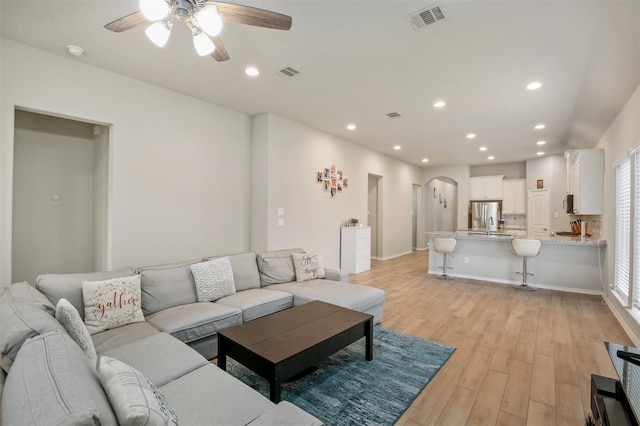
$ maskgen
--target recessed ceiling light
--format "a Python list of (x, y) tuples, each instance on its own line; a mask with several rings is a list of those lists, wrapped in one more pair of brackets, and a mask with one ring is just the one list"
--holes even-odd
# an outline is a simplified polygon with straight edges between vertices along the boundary
[(492, 155), (492, 156), (487, 157), (488, 160), (494, 160), (495, 158), (496, 157)]
[(443, 108), (446, 104), (445, 102), (440, 100), (440, 101), (435, 102), (434, 105), (435, 108)]
[(430, 160), (427, 158), (423, 158), (422, 161), (424, 163), (426, 163)]
[(536, 155), (541, 156), (545, 154), (544, 152), (540, 151), (536, 153)]
[(542, 140), (538, 141), (537, 140), (537, 145), (545, 145), (546, 143), (546, 141)]
[(245, 69), (245, 74), (252, 77), (258, 76), (260, 73), (258, 69), (254, 67), (250, 66)]
[(483, 146), (478, 149), (481, 151), (486, 151), (488, 148), (485, 146)]
[(541, 123), (534, 126), (536, 127), (533, 127), (537, 130), (541, 130), (545, 128), (546, 126), (545, 124)]
[(470, 139), (474, 139), (476, 136), (476, 134), (472, 133), (468, 133), (466, 136), (466, 138)]
[(392, 148), (395, 150), (400, 150), (401, 148), (401, 146), (400, 145), (396, 145)]
[(354, 130), (356, 129), (356, 125), (354, 124), (348, 124), (347, 127), (348, 130)]
[(527, 89), (530, 90), (535, 90), (539, 89), (542, 85), (542, 83), (535, 81), (533, 82), (532, 82), (527, 85)]
[(82, 48), (74, 45), (68, 45), (67, 47), (68, 53), (74, 56), (80, 56), (84, 54), (85, 52)]

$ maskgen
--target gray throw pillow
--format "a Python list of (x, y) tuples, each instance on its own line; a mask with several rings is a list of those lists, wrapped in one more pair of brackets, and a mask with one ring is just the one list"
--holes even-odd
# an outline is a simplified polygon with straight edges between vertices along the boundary
[(172, 408), (168, 405), (164, 396), (143, 374), (134, 368), (114, 358), (102, 356), (99, 362), (99, 370), (100, 379), (118, 419), (120, 425), (178, 425), (178, 419)]
[(205, 302), (214, 301), (220, 298), (234, 294), (236, 293), (234, 278), (231, 263), (229, 257), (222, 257), (191, 265), (191, 269), (194, 277), (198, 302)]
[(95, 367), (97, 363), (97, 356), (94, 344), (87, 328), (76, 309), (67, 299), (61, 298), (57, 304), (55, 312), (55, 317), (62, 325), (70, 336), (78, 345), (87, 356), (91, 363), (91, 365)]

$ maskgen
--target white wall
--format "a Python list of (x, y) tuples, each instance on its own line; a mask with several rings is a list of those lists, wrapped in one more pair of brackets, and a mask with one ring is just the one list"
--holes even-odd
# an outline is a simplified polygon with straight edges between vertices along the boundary
[(609, 287), (614, 283), (615, 229), (615, 173), (614, 162), (623, 156), (633, 146), (640, 143), (640, 86), (639, 86), (598, 143), (596, 148), (604, 148), (605, 168), (604, 213), (602, 219), (602, 239), (606, 240), (608, 244), (607, 251), (608, 269), (605, 273), (607, 291), (607, 302), (636, 344), (640, 346), (640, 326), (611, 293)]
[[(411, 219), (412, 197), (412, 185), (420, 182), (420, 169), (387, 156), (377, 153), (345, 140), (273, 114), (264, 114), (253, 118), (253, 161), (255, 173), (253, 177), (252, 248), (258, 251), (297, 247), (322, 254), (327, 265), (335, 268), (339, 266), (340, 244), (340, 228), (350, 218), (359, 218), (361, 223), (367, 223), (368, 177), (369, 173), (383, 176), (380, 181), (383, 210), (380, 214), (382, 249), (378, 256), (384, 259), (411, 252), (412, 248), (412, 226)], [(316, 180), (316, 172), (335, 164), (349, 181), (349, 187), (332, 199)], [(278, 208), (284, 208), (284, 217), (277, 216)], [(284, 220), (284, 227), (277, 226), (278, 217)], [(262, 215), (266, 213), (266, 225), (261, 222)]]
[[(426, 232), (437, 231), (454, 231), (461, 227), (456, 224), (457, 212), (457, 201), (458, 185), (449, 179), (443, 178), (434, 178), (425, 185), (424, 194), (425, 195), (423, 203), (425, 207)], [(460, 226), (465, 227), (466, 223)]]
[(219, 253), (248, 250), (250, 242), (250, 167), (251, 124), (248, 116), (60, 56), (48, 53), (1, 38), (2, 61), (0, 68), (0, 128), (0, 281), (5, 283), (10, 281), (11, 273), (12, 179), (14, 112), (16, 106), (23, 108), (110, 126), (109, 238), (108, 268), (175, 261)]

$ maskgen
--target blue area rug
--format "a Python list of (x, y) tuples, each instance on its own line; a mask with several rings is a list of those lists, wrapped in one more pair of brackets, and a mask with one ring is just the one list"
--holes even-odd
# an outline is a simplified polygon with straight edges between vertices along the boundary
[[(365, 361), (365, 338), (361, 339), (316, 365), (319, 369), (293, 382), (284, 383), (282, 387), (282, 399), (291, 402), (320, 419), (327, 425), (393, 425), (454, 352), (455, 348), (399, 333), (376, 326), (374, 330), (374, 344), (373, 361)], [(269, 383), (231, 358), (227, 358), (227, 371), (264, 395), (269, 398)]]

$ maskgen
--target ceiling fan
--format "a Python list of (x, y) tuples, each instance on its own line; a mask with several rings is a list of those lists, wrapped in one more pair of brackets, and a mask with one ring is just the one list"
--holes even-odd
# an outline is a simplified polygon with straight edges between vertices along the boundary
[(292, 24), (292, 18), (286, 15), (253, 7), (223, 2), (200, 0), (140, 0), (141, 11), (124, 16), (103, 26), (107, 29), (116, 32), (121, 32), (148, 24), (145, 32), (148, 38), (159, 47), (163, 47), (168, 41), (175, 20), (184, 22), (192, 34), (195, 50), (201, 56), (211, 55), (216, 61), (221, 62), (231, 58), (218, 36), (222, 28), (223, 21), (281, 30), (289, 30)]

